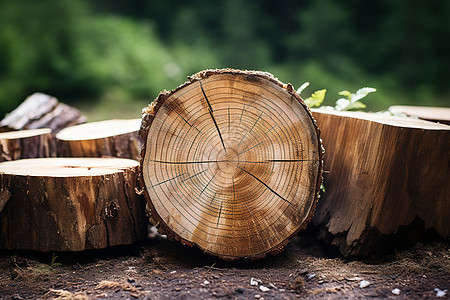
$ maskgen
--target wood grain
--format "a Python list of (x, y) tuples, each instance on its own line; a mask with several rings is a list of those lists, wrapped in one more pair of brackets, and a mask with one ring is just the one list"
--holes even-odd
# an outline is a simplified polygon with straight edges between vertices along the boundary
[(146, 234), (145, 200), (135, 192), (137, 185), (138, 163), (134, 160), (114, 158), (37, 158), (0, 163), (0, 249), (16, 249), (46, 251), (79, 251), (87, 249), (98, 249), (116, 245), (127, 245), (144, 238)]
[(189, 245), (196, 245), (206, 252), (228, 259), (243, 257), (259, 258), (266, 254), (280, 252), (288, 239), (306, 225), (313, 213), (321, 180), (322, 149), (318, 130), (306, 106), (290, 85), (284, 85), (267, 73), (231, 70), (205, 70), (191, 77), (189, 82), (170, 92), (161, 93), (154, 103), (145, 110), (140, 133), (144, 140), (141, 165), (142, 178), (146, 196), (155, 221), (168, 236)]
[[(319, 203), (313, 223), (331, 236), (330, 242), (338, 246), (342, 254), (362, 256), (382, 254), (403, 242), (397, 234), (401, 230), (408, 241), (414, 241), (426, 236), (431, 228), (446, 239), (450, 236), (450, 150), (450, 126), (414, 119), (388, 116), (377, 114), (349, 112), (330, 112), (313, 110), (313, 115), (322, 131), (323, 142), (327, 151), (324, 162), (326, 193)], [(415, 221), (421, 224), (421, 231), (414, 225)]]

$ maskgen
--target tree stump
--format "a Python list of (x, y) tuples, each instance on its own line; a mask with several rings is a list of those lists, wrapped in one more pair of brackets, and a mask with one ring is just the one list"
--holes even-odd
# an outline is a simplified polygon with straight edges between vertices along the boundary
[(51, 129), (40, 129), (15, 131), (0, 133), (0, 162), (21, 159), (30, 158), (49, 157), (55, 154), (52, 138)]
[(414, 119), (388, 116), (376, 114), (349, 112), (331, 112), (314, 110), (313, 115), (322, 131), (323, 142), (327, 152), (324, 162), (326, 192), (317, 207), (313, 222), (322, 229), (321, 237), (338, 246), (342, 254), (349, 256), (383, 255), (393, 247), (402, 246), (430, 235), (433, 230), (446, 239), (450, 236), (450, 167), (450, 126)]
[(146, 232), (145, 217), (145, 199), (135, 193), (138, 170), (138, 162), (129, 159), (109, 158), (39, 158), (0, 163), (0, 199), (4, 206), (0, 213), (0, 248), (46, 251), (75, 251), (104, 248), (109, 246), (130, 244), (145, 237)]
[(284, 85), (268, 73), (224, 69), (203, 71), (191, 77), (189, 81), (173, 91), (160, 93), (158, 97), (144, 112), (140, 134), (144, 140), (141, 164), (141, 173), (144, 189), (153, 219), (167, 236), (188, 245), (196, 245), (204, 251), (226, 259), (234, 259), (242, 257), (259, 258), (267, 254), (280, 252), (289, 239), (308, 223), (313, 214), (321, 182), (322, 162), (322, 149), (318, 130), (307, 107), (290, 85)]
[(85, 118), (78, 110), (63, 103), (59, 103), (57, 99), (51, 96), (41, 93), (35, 93), (30, 96), (13, 111), (6, 115), (4, 119), (0, 121), (0, 129), (4, 131), (30, 129), (50, 128), (54, 134), (63, 128), (85, 122)]
[(142, 140), (138, 135), (141, 119), (121, 120), (116, 119), (104, 121), (88, 123), (66, 128), (62, 130), (56, 135), (57, 151), (57, 155), (61, 157), (112, 157), (129, 158), (139, 160), (142, 144)]

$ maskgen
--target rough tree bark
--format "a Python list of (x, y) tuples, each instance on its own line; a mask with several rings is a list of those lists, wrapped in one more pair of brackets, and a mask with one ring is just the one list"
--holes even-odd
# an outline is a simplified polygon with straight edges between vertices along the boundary
[(138, 135), (141, 119), (121, 120), (116, 119), (104, 121), (88, 123), (66, 128), (60, 131), (56, 136), (57, 150), (58, 156), (63, 157), (112, 157), (129, 158), (139, 160), (142, 144), (142, 140)]
[(54, 156), (55, 153), (52, 138), (51, 129), (35, 129), (33, 130), (29, 130), (15, 131), (0, 133), (0, 162), (20, 159), (46, 157)]
[(109, 158), (41, 158), (12, 161), (0, 163), (0, 249), (20, 249), (44, 251), (75, 251), (104, 248), (109, 246), (129, 244), (144, 238), (146, 234), (145, 215), (145, 199), (136, 193), (138, 169), (138, 162), (129, 159)]
[(450, 126), (415, 119), (354, 112), (327, 112), (314, 110), (313, 115), (321, 129), (324, 146), (327, 150), (324, 161), (324, 180), (326, 192), (317, 207), (313, 223), (322, 228), (322, 237), (339, 247), (342, 254), (359, 256), (380, 255), (408, 240), (412, 241), (422, 238), (433, 229), (443, 237), (450, 237), (450, 167)]
[(318, 130), (307, 107), (290, 85), (284, 85), (268, 73), (224, 69), (203, 71), (192, 76), (189, 81), (173, 91), (160, 93), (158, 97), (144, 112), (140, 134), (144, 140), (141, 164), (141, 177), (153, 220), (168, 237), (189, 245), (196, 245), (206, 252), (227, 259), (234, 259), (242, 257), (259, 258), (267, 254), (280, 252), (290, 237), (306, 226), (313, 214), (321, 181), (322, 165), (322, 149)]
[(4, 119), (0, 121), (0, 129), (4, 131), (30, 129), (50, 128), (54, 134), (63, 128), (85, 122), (85, 118), (78, 110), (63, 103), (59, 103), (57, 99), (51, 96), (41, 93), (35, 93), (30, 96), (13, 111), (6, 115)]

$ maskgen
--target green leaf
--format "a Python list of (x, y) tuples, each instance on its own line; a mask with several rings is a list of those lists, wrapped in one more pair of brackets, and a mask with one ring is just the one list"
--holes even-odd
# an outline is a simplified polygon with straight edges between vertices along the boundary
[(335, 110), (339, 111), (346, 110), (346, 109), (351, 103), (349, 99), (341, 98), (336, 101)]
[(341, 110), (347, 111), (352, 110), (357, 110), (361, 109), (366, 108), (366, 105), (364, 103), (360, 102), (356, 101), (358, 102), (353, 102), (351, 103), (346, 107)]
[(325, 97), (326, 91), (326, 89), (322, 89), (315, 92), (309, 97), (306, 100), (305, 98), (305, 103), (310, 107), (316, 107), (320, 106), (323, 101)]
[(352, 93), (346, 90), (342, 91), (337, 94), (347, 97), (350, 101), (351, 99), (351, 97)]
[(356, 95), (363, 95), (365, 96), (369, 94), (370, 93), (378, 91), (374, 88), (369, 87), (365, 87), (360, 89), (356, 92)]

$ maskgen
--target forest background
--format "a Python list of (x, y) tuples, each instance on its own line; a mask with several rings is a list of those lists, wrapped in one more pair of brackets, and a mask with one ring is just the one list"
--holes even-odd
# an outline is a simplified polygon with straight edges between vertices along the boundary
[(365, 102), (370, 110), (381, 110), (395, 104), (450, 106), (450, 0), (375, 0), (369, 1), (347, 0), (252, 1), (238, 0), (216, 1), (197, 0), (187, 1), (165, 0), (156, 1), (134, 0), (2, 0), (0, 12), (0, 117), (13, 109), (29, 95), (35, 91), (45, 92), (81, 109), (93, 120), (112, 118), (139, 118), (141, 109), (153, 100), (161, 90), (174, 88), (185, 81), (187, 76), (206, 68), (220, 68), (227, 67), (268, 71), (285, 83), (290, 82), (297, 88), (306, 81), (311, 83), (305, 94), (321, 89), (327, 89), (325, 104), (332, 104), (339, 97), (337, 93), (342, 90), (354, 91), (363, 86), (376, 87), (378, 92), (370, 95)]

